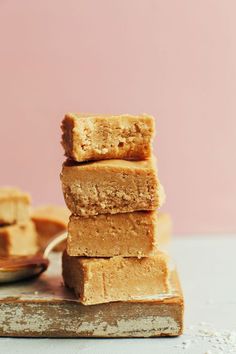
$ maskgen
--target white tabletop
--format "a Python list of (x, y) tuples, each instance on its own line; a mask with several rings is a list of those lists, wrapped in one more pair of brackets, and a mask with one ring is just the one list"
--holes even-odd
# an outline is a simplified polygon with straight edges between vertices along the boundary
[(50, 353), (63, 354), (67, 353), (72, 354), (80, 352), (86, 354), (117, 354), (146, 353), (177, 354), (181, 353), (190, 354), (221, 354), (236, 353), (236, 280), (235, 276), (236, 264), (236, 235), (226, 236), (187, 236), (175, 238), (171, 247), (171, 251), (178, 266), (179, 273), (185, 297), (185, 334), (177, 338), (127, 339), (50, 339), (0, 338), (0, 353), (15, 354), (19, 353), (30, 354), (46, 354)]

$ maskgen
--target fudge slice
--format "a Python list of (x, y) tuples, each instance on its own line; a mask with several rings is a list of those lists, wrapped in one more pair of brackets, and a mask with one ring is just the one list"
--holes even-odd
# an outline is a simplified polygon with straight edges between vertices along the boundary
[(0, 256), (21, 255), (28, 255), (35, 254), (38, 250), (37, 235), (33, 221), (29, 221), (24, 224), (16, 224), (8, 226), (4, 226), (0, 228)]
[(89, 218), (72, 215), (69, 222), (68, 228), (67, 251), (68, 255), (73, 256), (106, 257), (118, 256), (119, 255), (127, 257), (141, 257), (150, 255), (156, 252), (157, 244), (157, 232), (156, 228), (157, 218), (156, 212), (140, 212), (113, 214), (104, 214), (93, 216)]
[(17, 222), (25, 222), (29, 220), (29, 212), (30, 196), (26, 193), (17, 188), (11, 187), (1, 187), (0, 190), (0, 225), (4, 225), (13, 224)]
[(169, 243), (171, 239), (172, 229), (172, 221), (170, 215), (167, 213), (161, 212), (163, 213), (158, 213), (157, 220), (158, 239), (158, 244), (162, 246), (163, 245), (165, 245)]
[(69, 256), (65, 251), (63, 254), (63, 277), (66, 285), (74, 290), (76, 296), (83, 304), (87, 305), (117, 301), (125, 301), (136, 298), (164, 293), (168, 290), (168, 264), (166, 255), (160, 252), (154, 256), (143, 258), (124, 258), (119, 256), (110, 258), (96, 258), (74, 257)]
[[(69, 216), (70, 214), (69, 210), (65, 207), (54, 205), (47, 205), (45, 206), (41, 206), (34, 208), (31, 214), (31, 218), (34, 223), (35, 224), (38, 236), (39, 245), (41, 248), (45, 248), (52, 238), (56, 236), (64, 231), (66, 231), (69, 220)], [(56, 247), (53, 251), (61, 251), (65, 249), (65, 241)]]
[(117, 159), (140, 160), (150, 157), (151, 153), (151, 145), (154, 132), (154, 117), (145, 114), (136, 116), (127, 114), (119, 115), (75, 114), (69, 112), (62, 122), (62, 144), (64, 148), (66, 156), (76, 161), (80, 162), (90, 160)]
[(68, 207), (73, 214), (81, 216), (88, 216), (108, 213), (112, 214), (137, 211), (142, 210), (154, 210), (162, 205), (164, 198), (164, 192), (158, 180), (154, 160), (152, 159), (141, 161), (111, 160), (106, 160), (80, 164), (74, 164), (68, 161), (64, 164), (61, 175), (62, 187), (65, 201)]

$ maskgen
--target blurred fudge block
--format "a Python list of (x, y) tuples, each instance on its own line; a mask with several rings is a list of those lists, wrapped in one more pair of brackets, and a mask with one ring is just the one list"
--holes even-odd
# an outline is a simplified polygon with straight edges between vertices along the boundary
[(22, 255), (28, 255), (35, 254), (38, 250), (37, 235), (35, 227), (33, 222), (29, 220), (29, 221), (23, 224), (23, 223), (16, 224), (7, 226), (2, 226), (0, 229), (0, 256)]
[[(38, 235), (39, 245), (41, 249), (45, 248), (52, 238), (61, 233), (67, 230), (67, 227), (69, 220), (70, 211), (65, 207), (54, 205), (47, 205), (45, 206), (40, 206), (33, 209), (31, 214), (31, 218), (35, 225)], [(54, 250), (57, 251), (61, 251), (65, 249), (65, 241), (57, 246)]]
[(26, 193), (17, 188), (13, 187), (0, 187), (0, 225), (8, 225), (16, 223), (23, 223), (29, 220), (29, 207), (31, 200), (29, 194)]
[(158, 245), (164, 245), (169, 243), (171, 239), (172, 231), (172, 220), (170, 214), (163, 212), (159, 212), (161, 213), (158, 213), (157, 219)]

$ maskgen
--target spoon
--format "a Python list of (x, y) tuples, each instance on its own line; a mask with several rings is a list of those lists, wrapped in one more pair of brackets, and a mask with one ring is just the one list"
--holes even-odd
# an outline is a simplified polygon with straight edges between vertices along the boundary
[(39, 253), (35, 255), (25, 256), (18, 256), (0, 257), (0, 284), (14, 282), (31, 278), (38, 276), (45, 271), (46, 271), (49, 265), (49, 260), (48, 258), (51, 251), (59, 244), (64, 241), (67, 237), (67, 233), (63, 233), (54, 238), (47, 246), (43, 253)]

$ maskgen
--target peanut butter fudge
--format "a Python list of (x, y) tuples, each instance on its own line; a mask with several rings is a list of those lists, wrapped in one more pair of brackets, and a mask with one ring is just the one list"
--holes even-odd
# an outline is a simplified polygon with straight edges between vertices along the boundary
[(28, 221), (27, 223), (23, 224), (17, 224), (6, 226), (0, 228), (0, 256), (21, 255), (29, 255), (34, 254), (38, 251), (37, 236), (36, 230), (34, 225), (32, 221)]
[(113, 214), (106, 214), (88, 217), (90, 218), (71, 215), (68, 227), (67, 252), (69, 256), (109, 257), (115, 256), (136, 257), (147, 256), (156, 252), (157, 244), (157, 234), (156, 225), (157, 217), (156, 212), (140, 212)]
[(162, 212), (163, 213), (158, 213), (157, 221), (158, 239), (158, 244), (162, 246), (163, 245), (165, 245), (169, 243), (171, 239), (172, 229), (172, 221), (170, 216), (168, 213)]
[(159, 252), (154, 256), (139, 259), (130, 257), (126, 258), (121, 257), (103, 258), (96, 258), (74, 257), (69, 256), (65, 251), (63, 254), (63, 277), (66, 285), (74, 290), (76, 296), (83, 304), (88, 305), (117, 301), (125, 301), (136, 298), (164, 293), (168, 291), (168, 271), (167, 258), (165, 254)]
[[(64, 207), (56, 205), (47, 205), (45, 206), (41, 206), (34, 208), (31, 214), (31, 218), (35, 224), (38, 235), (39, 244), (41, 248), (45, 248), (48, 243), (55, 236), (64, 231), (66, 231), (70, 213), (68, 209)], [(61, 251), (65, 249), (65, 242), (57, 246), (54, 250), (57, 251)]]
[(162, 205), (164, 198), (164, 191), (158, 180), (154, 160), (151, 159), (143, 161), (107, 160), (78, 164), (74, 164), (68, 161), (64, 164), (61, 175), (62, 187), (65, 201), (68, 207), (73, 214), (81, 216), (88, 216), (108, 213), (112, 214), (137, 211), (142, 210), (154, 210)]
[(62, 144), (64, 148), (66, 156), (74, 160), (79, 162), (91, 160), (112, 159), (117, 159), (140, 160), (150, 157), (151, 153), (151, 144), (154, 133), (154, 117), (145, 114), (135, 116), (126, 114), (120, 115), (107, 115), (85, 114), (80, 114), (68, 113), (65, 117), (62, 123)]
[(12, 187), (1, 187), (0, 190), (0, 225), (4, 225), (13, 224), (17, 222), (25, 222), (29, 220), (29, 211), (30, 197), (27, 193), (23, 192), (19, 189)]

